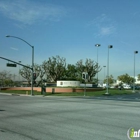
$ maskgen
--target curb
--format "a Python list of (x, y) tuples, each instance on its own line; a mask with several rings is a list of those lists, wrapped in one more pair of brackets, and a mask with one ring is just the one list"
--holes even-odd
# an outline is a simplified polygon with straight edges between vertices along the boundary
[(0, 95), (13, 95), (10, 93), (0, 93)]
[(14, 96), (19, 96), (32, 97), (47, 97), (43, 95), (32, 95), (22, 94), (10, 93), (0, 93), (0, 95), (5, 95), (9, 96), (7, 95)]

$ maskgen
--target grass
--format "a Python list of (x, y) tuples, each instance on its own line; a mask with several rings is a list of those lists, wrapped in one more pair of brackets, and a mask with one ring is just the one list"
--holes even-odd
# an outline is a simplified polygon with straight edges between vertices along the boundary
[[(87, 92), (83, 93), (85, 92), (81, 92), (67, 93), (46, 93), (46, 96), (84, 96), (84, 94), (87, 96), (103, 96), (106, 92), (106, 90), (104, 90), (102, 91)], [(110, 96), (117, 95), (132, 94), (132, 90), (123, 90), (113, 89), (109, 89), (109, 94)], [(4, 93), (19, 94), (26, 94), (30, 95), (31, 93), (31, 91), (19, 90), (1, 90), (0, 92)], [(34, 95), (41, 95), (41, 92), (34, 91)]]
[[(132, 94), (132, 90), (121, 90), (115, 89), (111, 89), (109, 90), (110, 96), (117, 95)], [(84, 96), (84, 92), (76, 92), (72, 93), (54, 93), (56, 94), (49, 93), (46, 95), (60, 96)], [(88, 96), (104, 96), (104, 95), (106, 92), (106, 90), (102, 90), (104, 91), (99, 91), (89, 92), (85, 92), (85, 95)]]

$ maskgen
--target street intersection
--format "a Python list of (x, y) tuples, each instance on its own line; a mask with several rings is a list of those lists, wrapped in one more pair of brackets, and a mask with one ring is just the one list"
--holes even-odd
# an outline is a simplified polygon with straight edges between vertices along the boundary
[(139, 93), (131, 95), (115, 96), (91, 97), (55, 97), (49, 96), (45, 97), (39, 96), (20, 96), (0, 95), (0, 139), (3, 140), (65, 140), (128, 140), (127, 132), (132, 127), (136, 130), (140, 130), (140, 113), (139, 109), (140, 105), (140, 97)]

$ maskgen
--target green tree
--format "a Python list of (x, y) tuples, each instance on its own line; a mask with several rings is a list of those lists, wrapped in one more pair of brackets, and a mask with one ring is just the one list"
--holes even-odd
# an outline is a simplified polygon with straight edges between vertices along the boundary
[(78, 73), (78, 78), (81, 79), (82, 78), (81, 75), (82, 77), (82, 72), (87, 72), (89, 77), (88, 80), (88, 82), (93, 82), (93, 79), (97, 73), (97, 72), (101, 71), (101, 69), (99, 65), (97, 63), (90, 59), (86, 59), (85, 63), (84, 64), (83, 60), (79, 60), (76, 64), (76, 68)]
[(68, 64), (66, 70), (65, 69), (65, 74), (63, 78), (63, 79), (72, 80), (77, 80), (77, 71), (76, 66), (72, 64)]
[(4, 82), (5, 86), (13, 86), (14, 84), (13, 80), (9, 79), (6, 79)]
[(5, 71), (0, 72), (0, 85), (3, 86), (8, 86), (9, 84), (8, 80), (9, 81), (12, 81), (12, 76), (14, 75), (10, 74), (10, 72), (3, 70)]
[(107, 83), (107, 80), (108, 80), (108, 84), (110, 85), (114, 83), (115, 81), (114, 77), (111, 75), (108, 77), (108, 79), (107, 78), (107, 76), (105, 80), (104, 78), (104, 83)]
[(118, 76), (118, 80), (129, 85), (133, 83), (135, 79), (132, 77), (130, 77), (126, 72), (126, 74)]
[(138, 74), (137, 77), (138, 77), (138, 81), (140, 81), (140, 74)]
[(66, 59), (64, 58), (59, 57), (61, 56), (55, 56), (57, 57), (52, 57), (47, 60), (49, 61), (44, 61), (42, 65), (42, 67), (44, 70), (47, 77), (47, 80), (51, 82), (56, 82), (58, 80), (62, 79), (62, 77), (64, 77), (66, 69)]

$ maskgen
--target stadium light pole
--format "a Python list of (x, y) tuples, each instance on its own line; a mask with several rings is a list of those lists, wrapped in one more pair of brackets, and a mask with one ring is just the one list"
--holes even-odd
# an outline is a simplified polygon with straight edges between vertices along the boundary
[(97, 87), (98, 85), (98, 47), (102, 46), (99, 44), (95, 44), (95, 47), (97, 47)]
[(109, 95), (109, 49), (113, 48), (113, 45), (109, 45), (108, 47), (108, 51), (107, 64), (107, 90), (105, 94), (108, 95)]
[(106, 66), (104, 64), (103, 68), (104, 66), (104, 81), (105, 79), (105, 70)]
[(134, 51), (134, 75), (133, 88), (133, 93), (135, 93), (135, 54), (139, 53), (137, 52), (139, 51)]
[(32, 74), (31, 87), (31, 95), (33, 95), (33, 74), (34, 60), (34, 46), (33, 46), (23, 39), (19, 37), (8, 35), (6, 35), (6, 37), (10, 37), (18, 39), (24, 42), (29, 45), (32, 49)]

